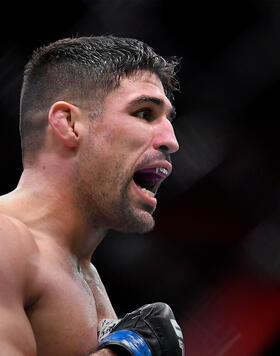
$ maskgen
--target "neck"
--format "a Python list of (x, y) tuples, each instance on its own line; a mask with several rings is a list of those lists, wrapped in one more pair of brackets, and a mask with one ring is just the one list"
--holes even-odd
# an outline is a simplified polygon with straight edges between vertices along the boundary
[[(35, 236), (39, 235), (52, 240), (67, 250), (73, 255), (79, 259), (90, 259), (96, 248), (103, 239), (106, 233), (105, 229), (95, 226), (93, 221), (89, 221), (89, 218), (77, 206), (73, 200), (73, 193), (70, 188), (70, 184), (67, 184), (67, 175), (62, 172), (58, 169), (53, 181), (43, 167), (42, 170), (25, 169), (22, 175), (17, 188), (12, 192), (4, 196), (0, 200), (1, 212), (5, 213), (21, 221), (33, 232)], [(59, 179), (58, 175), (62, 175), (62, 179)]]

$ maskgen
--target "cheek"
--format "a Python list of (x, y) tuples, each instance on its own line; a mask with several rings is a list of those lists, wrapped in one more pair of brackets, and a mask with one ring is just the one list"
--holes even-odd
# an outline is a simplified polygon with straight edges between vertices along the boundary
[(100, 176), (108, 183), (106, 177), (111, 180), (115, 173), (116, 174), (115, 179), (125, 176), (130, 177), (137, 163), (141, 160), (142, 156), (151, 144), (152, 138), (152, 128), (144, 122), (138, 121), (135, 122), (130, 116), (129, 119), (124, 119), (121, 126), (112, 120), (111, 125), (104, 125), (97, 127), (93, 127), (89, 135), (88, 140), (84, 148), (87, 152), (86, 154), (88, 163), (95, 172), (92, 171), (93, 176), (98, 174), (98, 181), (101, 181)]
[(132, 152), (139, 149), (142, 150), (149, 146), (152, 139), (152, 127), (148, 127), (146, 123), (138, 122), (132, 122), (131, 117), (129, 122), (125, 122), (120, 126), (113, 128), (111, 134), (108, 134), (108, 141), (112, 146), (117, 147), (125, 152)]

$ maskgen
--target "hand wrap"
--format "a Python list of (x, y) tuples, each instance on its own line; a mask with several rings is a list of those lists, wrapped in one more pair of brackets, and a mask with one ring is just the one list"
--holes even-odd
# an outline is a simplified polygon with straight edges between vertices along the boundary
[(185, 356), (184, 351), (184, 344), (182, 331), (176, 321), (173, 313), (170, 307), (164, 303), (156, 303), (146, 305), (130, 313), (126, 314), (124, 318), (119, 321), (113, 328), (109, 334), (103, 338), (97, 347), (97, 350), (104, 348), (113, 348), (117, 347), (122, 350), (122, 354), (134, 356)]

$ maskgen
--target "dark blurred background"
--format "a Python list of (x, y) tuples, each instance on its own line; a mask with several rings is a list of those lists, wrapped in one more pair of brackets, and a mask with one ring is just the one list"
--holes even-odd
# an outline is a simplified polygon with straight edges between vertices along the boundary
[(174, 173), (163, 185), (158, 196), (159, 204), (156, 213), (156, 229), (147, 235), (134, 235), (111, 232), (98, 249), (93, 260), (98, 269), (119, 316), (145, 303), (161, 300), (170, 304), (184, 331), (187, 356), (280, 356), (280, 176), (279, 153), (280, 35), (280, 4), (279, 0), (205, 1), (192, 2), (149, 0), (87, 0), (7, 4), (1, 11), (0, 100), (2, 167), (0, 189), (2, 194), (15, 188), (22, 170), (18, 125), (19, 99), (23, 68), (33, 49), (65, 36), (111, 34), (142, 39), (162, 55), (183, 57), (180, 72), (181, 92), (176, 95), (177, 118), (174, 125), (181, 149), (174, 157)]

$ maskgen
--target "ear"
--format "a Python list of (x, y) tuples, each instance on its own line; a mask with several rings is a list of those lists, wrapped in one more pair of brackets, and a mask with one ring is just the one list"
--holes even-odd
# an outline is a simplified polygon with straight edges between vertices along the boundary
[(54, 103), (51, 107), (49, 111), (48, 120), (51, 127), (54, 133), (59, 140), (66, 146), (70, 148), (74, 148), (78, 146), (79, 138), (77, 131), (75, 129), (75, 119), (77, 116), (79, 109), (75, 106), (67, 102), (63, 101), (59, 101)]

